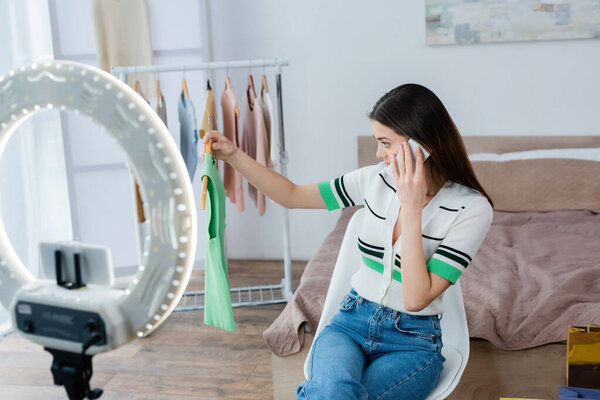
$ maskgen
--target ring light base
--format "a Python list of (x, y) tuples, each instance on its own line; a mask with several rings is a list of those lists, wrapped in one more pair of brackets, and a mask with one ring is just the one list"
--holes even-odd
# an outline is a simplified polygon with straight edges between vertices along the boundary
[(90, 347), (86, 354), (95, 354), (113, 349), (125, 344), (129, 341), (131, 329), (123, 312), (118, 306), (119, 300), (123, 295), (123, 291), (90, 284), (78, 289), (72, 290), (58, 286), (55, 281), (45, 280), (37, 280), (22, 287), (17, 294), (12, 309), (13, 325), (27, 338), (46, 347), (77, 353), (82, 352), (82, 346), (95, 334), (100, 333), (105, 340)]
[(95, 399), (99, 398), (103, 392), (101, 389), (90, 389), (90, 381), (92, 374), (92, 356), (61, 351), (60, 350), (44, 348), (53, 355), (53, 362), (51, 368), (55, 385), (64, 386), (70, 400)]

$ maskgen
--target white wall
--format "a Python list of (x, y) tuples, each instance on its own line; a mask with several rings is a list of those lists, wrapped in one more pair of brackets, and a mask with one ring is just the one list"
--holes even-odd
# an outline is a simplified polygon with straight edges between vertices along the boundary
[[(131, 175), (127, 167), (125, 154), (111, 138), (93, 123), (72, 113), (63, 114), (65, 142), (71, 194), (71, 210), (73, 217), (73, 230), (75, 238), (83, 242), (106, 245), (111, 249), (116, 274), (133, 272), (138, 264), (136, 224)], [(175, 3), (156, 0), (149, 0), (152, 45), (156, 64), (192, 64), (204, 61), (205, 41), (203, 17), (203, 2), (194, 0), (179, 0)], [(92, 0), (79, 1), (67, 0), (49, 0), (53, 26), (53, 38), (56, 50), (56, 58), (72, 60), (98, 66), (92, 11)], [(181, 89), (182, 73), (158, 74), (167, 106), (168, 126), (176, 142), (179, 143), (179, 124), (177, 116), (177, 99)], [(198, 119), (202, 116), (206, 84), (204, 73), (188, 73), (186, 78), (192, 99), (195, 103)], [(201, 230), (198, 237), (197, 265), (203, 265), (205, 236)], [(194, 182), (195, 193), (201, 193), (201, 183), (197, 178)], [(198, 225), (205, 226), (204, 214), (199, 214)], [(155, 93), (146, 93), (151, 103), (155, 104)], [(196, 199), (199, 205), (200, 195)]]
[[(595, 110), (600, 84), (596, 70), (600, 60), (600, 40), (529, 42), (434, 47), (425, 45), (425, 1), (402, 2), (387, 0), (366, 3), (356, 0), (285, 2), (270, 0), (243, 2), (232, 0), (180, 0), (168, 3), (149, 0), (155, 61), (161, 64), (194, 63), (211, 54), (214, 61), (280, 57), (290, 59), (291, 65), (284, 69), (283, 81), (286, 142), (289, 154), (289, 176), (295, 183), (308, 183), (331, 178), (356, 167), (356, 135), (370, 135), (370, 123), (365, 116), (378, 98), (388, 90), (402, 83), (415, 82), (429, 87), (443, 100), (463, 135), (574, 135), (597, 134), (600, 116)], [(93, 217), (91, 213), (106, 202), (80, 184), (73, 212), (74, 230), (80, 239), (108, 244), (113, 250), (116, 266), (132, 265), (136, 262), (133, 206), (127, 188), (127, 170), (110, 171), (122, 187), (112, 194), (113, 215), (110, 219)], [(265, 216), (258, 217), (250, 199), (246, 197), (247, 211), (241, 214), (229, 203), (227, 211), (226, 251), (228, 258), (280, 259), (282, 255), (282, 210), (269, 202)], [(54, 35), (57, 57), (96, 64), (95, 45), (90, 17), (90, 1), (50, 0), (56, 24)], [(92, 184), (95, 172), (85, 169), (91, 166), (124, 161), (123, 155), (104, 137), (70, 115), (66, 132), (75, 168), (71, 179), (99, 188), (108, 177), (97, 175), (99, 185)], [(291, 210), (292, 258), (309, 259), (333, 226), (339, 213), (319, 210)], [(167, 99), (170, 130), (178, 141), (176, 100), (181, 74), (164, 74), (160, 77)], [(199, 119), (203, 111), (204, 75), (187, 72)], [(230, 75), (240, 101), (245, 87), (248, 71), (231, 70)], [(204, 258), (203, 213), (199, 212), (198, 263)], [(209, 9), (212, 49), (203, 48), (209, 38), (202, 36), (208, 28), (203, 15), (205, 4)], [(218, 103), (225, 73), (217, 73), (213, 82)], [(267, 70), (272, 94), (276, 85), (271, 70)], [(263, 71), (256, 67), (252, 72), (257, 76)], [(197, 180), (194, 189), (199, 193)]]
[[(352, 0), (286, 2), (271, 0), (244, 2), (233, 0), (218, 0), (210, 2), (213, 33), (213, 53), (216, 60), (277, 57), (289, 59), (291, 64), (284, 71), (283, 81), (286, 139), (289, 155), (289, 176), (295, 183), (309, 183), (331, 178), (357, 167), (355, 136), (370, 135), (370, 123), (365, 115), (380, 96), (397, 85), (410, 82), (419, 83), (431, 89), (441, 98), (463, 135), (597, 135), (600, 131), (600, 115), (597, 111), (600, 88), (600, 40), (530, 42), (431, 47), (425, 45), (425, 1), (382, 0), (371, 2)], [(228, 255), (233, 258), (281, 258), (281, 217), (273, 206), (264, 217), (258, 218), (251, 211), (239, 216), (231, 206), (228, 210)], [(292, 210), (291, 215), (293, 259), (308, 259), (315, 252), (325, 236), (333, 227), (338, 212)], [(247, 71), (231, 75), (239, 100), (246, 83)], [(248, 226), (256, 227), (248, 234)]]

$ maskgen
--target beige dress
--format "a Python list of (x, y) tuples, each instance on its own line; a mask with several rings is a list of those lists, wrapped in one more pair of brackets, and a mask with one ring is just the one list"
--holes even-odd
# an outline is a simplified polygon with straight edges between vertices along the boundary
[(206, 95), (204, 112), (199, 132), (198, 131), (200, 139), (202, 139), (205, 133), (209, 131), (209, 126), (208, 121), (210, 115), (210, 130), (218, 130), (217, 123), (217, 119), (216, 110), (213, 88), (207, 90)]
[(275, 112), (268, 90), (264, 87), (261, 91), (261, 99), (266, 116), (265, 120), (267, 125), (269, 142), (270, 166), (273, 170), (278, 171), (278, 165), (280, 161), (280, 151), (279, 128), (277, 124), (277, 115)]
[[(154, 65), (149, 16), (149, 8), (146, 0), (94, 0), (92, 8), (99, 65), (101, 69), (110, 72), (110, 66)], [(155, 74), (149, 73), (142, 74), (128, 74), (128, 85), (139, 79), (143, 90), (147, 93), (156, 93), (156, 87)]]
[(166, 105), (165, 102), (164, 97), (162, 92), (158, 93), (157, 94), (156, 113), (157, 113), (165, 125), (168, 126), (167, 121)]
[[(146, 219), (143, 207), (143, 201), (140, 193), (139, 186), (134, 176), (135, 196), (136, 207), (137, 217), (138, 223), (142, 223), (146, 221)], [(149, 102), (145, 96), (140, 86), (135, 85), (135, 91), (139, 94), (148, 104)]]

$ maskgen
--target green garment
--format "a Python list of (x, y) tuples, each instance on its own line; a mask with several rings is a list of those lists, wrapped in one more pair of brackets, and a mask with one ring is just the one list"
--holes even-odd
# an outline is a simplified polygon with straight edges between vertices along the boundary
[(205, 293), (204, 324), (213, 325), (232, 332), (236, 328), (233, 318), (228, 275), (227, 263), (224, 253), (225, 213), (225, 192), (223, 184), (216, 166), (216, 162), (209, 153), (205, 153), (201, 176), (208, 176), (206, 203), (208, 236), (206, 246), (205, 259)]

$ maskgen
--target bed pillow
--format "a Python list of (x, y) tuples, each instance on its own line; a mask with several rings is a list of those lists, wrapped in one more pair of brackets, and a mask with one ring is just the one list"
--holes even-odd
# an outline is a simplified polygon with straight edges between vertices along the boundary
[(526, 151), (512, 152), (498, 154), (496, 153), (480, 153), (470, 154), (469, 157), (471, 161), (490, 161), (497, 162), (519, 160), (542, 159), (577, 159), (593, 161), (600, 161), (600, 148), (572, 148), (562, 149), (542, 149)]
[(498, 154), (478, 153), (470, 155), (473, 167), (481, 184), (494, 203), (494, 209), (501, 211), (525, 211), (590, 210), (600, 213), (600, 149), (595, 148), (587, 149), (560, 149), (538, 150)]

